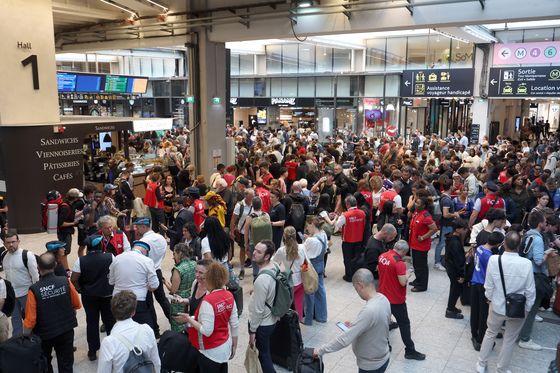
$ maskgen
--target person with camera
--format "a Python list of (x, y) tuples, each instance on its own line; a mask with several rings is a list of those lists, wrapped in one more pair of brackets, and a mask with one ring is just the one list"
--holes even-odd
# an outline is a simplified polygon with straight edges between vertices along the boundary
[[(531, 261), (518, 255), (518, 249), (521, 239), (519, 234), (513, 230), (506, 234), (503, 247), (505, 252), (501, 255), (494, 255), (489, 258), (484, 285), (486, 297), (490, 306), (487, 321), (487, 328), (482, 343), (476, 368), (478, 373), (485, 373), (489, 357), (492, 352), (497, 334), (501, 332), (502, 325), (506, 320), (502, 347), (498, 357), (497, 372), (502, 373), (508, 372), (509, 365), (512, 359), (513, 347), (522, 328), (526, 317), (534, 304), (536, 295), (532, 264)], [(523, 295), (525, 299), (524, 306), (524, 317), (510, 317), (512, 311), (506, 303), (506, 294)], [(521, 301), (518, 306), (523, 306)]]

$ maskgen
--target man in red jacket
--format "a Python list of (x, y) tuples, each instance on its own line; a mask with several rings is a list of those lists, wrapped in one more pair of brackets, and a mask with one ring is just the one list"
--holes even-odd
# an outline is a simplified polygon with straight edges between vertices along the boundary
[(497, 195), (498, 190), (498, 186), (492, 181), (488, 181), (485, 186), (484, 191), (486, 195), (482, 198), (476, 200), (474, 206), (473, 211), (469, 219), (469, 227), (471, 227), (476, 223), (480, 222), (485, 218), (486, 214), (490, 208), (494, 208), (505, 209), (505, 203), (503, 199)]
[(360, 254), (363, 249), (363, 244), (366, 216), (364, 211), (357, 208), (357, 203), (356, 198), (350, 195), (345, 198), (345, 203), (347, 211), (340, 216), (336, 223), (336, 230), (342, 230), (342, 246), (343, 258), (345, 269), (345, 274), (342, 278), (348, 282), (352, 282), (352, 263), (356, 257)]

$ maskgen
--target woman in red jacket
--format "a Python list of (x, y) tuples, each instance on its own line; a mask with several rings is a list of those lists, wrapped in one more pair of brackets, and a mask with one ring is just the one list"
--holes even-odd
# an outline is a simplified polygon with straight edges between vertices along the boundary
[(152, 172), (148, 178), (148, 183), (146, 187), (146, 191), (144, 199), (144, 204), (149, 207), (152, 219), (152, 230), (158, 234), (160, 228), (160, 224), (165, 224), (164, 205), (164, 197), (161, 192), (160, 183), (161, 177), (160, 173), (156, 172)]
[(412, 292), (422, 292), (427, 290), (429, 273), (428, 262), (428, 251), (430, 250), (432, 241), (431, 237), (438, 229), (428, 210), (431, 209), (432, 202), (430, 197), (423, 194), (418, 194), (414, 205), (415, 210), (410, 221), (410, 226), (409, 245), (411, 249), (413, 262), (416, 278), (412, 283), (413, 287)]
[(213, 262), (208, 267), (205, 277), (207, 292), (195, 313), (193, 317), (184, 313), (179, 313), (176, 319), (179, 323), (184, 321), (189, 324), (188, 333), (192, 346), (198, 350), (198, 365), (201, 372), (228, 373), (228, 361), (234, 357), (237, 345), (238, 333), (238, 317), (237, 308), (232, 293), (224, 288), (228, 280), (228, 273), (224, 266), (217, 262)]

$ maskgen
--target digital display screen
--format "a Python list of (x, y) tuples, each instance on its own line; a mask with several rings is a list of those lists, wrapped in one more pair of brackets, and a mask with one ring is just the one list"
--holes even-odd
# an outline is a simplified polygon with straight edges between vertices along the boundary
[(57, 73), (57, 80), (58, 92), (74, 92), (76, 89), (76, 83), (77, 75), (75, 74), (61, 73)]
[(100, 91), (102, 77), (97, 75), (86, 75), (78, 74), (76, 84), (76, 92), (99, 93)]
[(142, 94), (146, 92), (147, 88), (148, 79), (146, 78), (135, 78), (129, 77), (128, 80), (126, 93), (138, 94)]
[(127, 82), (128, 78), (127, 77), (119, 76), (108, 75), (106, 76), (105, 87), (105, 92), (122, 93), (126, 93), (127, 89)]

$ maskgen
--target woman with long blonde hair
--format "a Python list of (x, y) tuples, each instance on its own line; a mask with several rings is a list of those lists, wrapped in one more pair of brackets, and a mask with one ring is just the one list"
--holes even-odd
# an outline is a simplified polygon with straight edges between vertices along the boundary
[(295, 228), (291, 226), (287, 226), (284, 230), (283, 238), (284, 246), (280, 247), (275, 254), (272, 259), (276, 263), (283, 266), (284, 270), (290, 270), (294, 288), (294, 301), (295, 307), (301, 321), (303, 322), (304, 289), (301, 277), (301, 267), (304, 262), (305, 256), (305, 245), (297, 243), (297, 234)]

